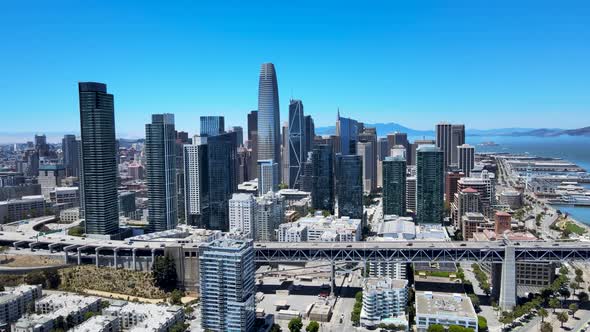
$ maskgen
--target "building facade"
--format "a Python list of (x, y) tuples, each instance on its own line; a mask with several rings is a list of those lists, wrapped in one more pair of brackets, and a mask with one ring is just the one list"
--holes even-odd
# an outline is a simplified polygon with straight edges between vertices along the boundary
[(363, 165), (361, 156), (355, 155), (346, 155), (336, 154), (336, 161), (335, 171), (336, 183), (336, 195), (338, 204), (338, 217), (348, 216), (353, 219), (363, 219), (363, 184), (362, 179), (363, 169)]
[(404, 216), (406, 213), (406, 159), (399, 156), (397, 157), (388, 157), (382, 162), (383, 178), (383, 215), (393, 215)]
[(439, 148), (429, 145), (423, 145), (418, 148), (417, 155), (417, 180), (416, 193), (417, 203), (416, 220), (417, 224), (438, 224), (442, 223), (444, 214), (444, 203), (443, 199), (444, 193), (443, 175), (444, 161), (444, 157), (443, 153)]

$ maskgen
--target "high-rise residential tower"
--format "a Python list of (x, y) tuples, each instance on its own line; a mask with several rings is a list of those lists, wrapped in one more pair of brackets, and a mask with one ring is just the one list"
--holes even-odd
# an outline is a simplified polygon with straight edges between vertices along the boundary
[(200, 116), (200, 136), (213, 136), (218, 135), (225, 132), (224, 117), (222, 116)]
[(192, 144), (183, 146), (184, 154), (184, 174), (185, 178), (184, 182), (185, 188), (184, 192), (185, 196), (185, 216), (187, 224), (204, 228), (209, 225), (208, 213), (209, 211), (209, 179), (208, 162), (207, 137), (194, 136)]
[(338, 217), (348, 216), (352, 219), (363, 219), (363, 164), (361, 156), (357, 155), (345, 155), (337, 154), (335, 166), (336, 188), (336, 194), (338, 205)]
[(240, 240), (225, 237), (199, 247), (199, 266), (201, 305), (202, 329), (209, 331), (249, 331), (253, 329), (256, 316), (255, 310), (256, 306), (255, 299), (255, 269), (253, 240)]
[(382, 162), (383, 174), (383, 215), (392, 215), (405, 216), (406, 212), (406, 159), (402, 156), (396, 156), (394, 157), (388, 157)]
[(63, 162), (66, 172), (66, 176), (71, 177), (80, 177), (80, 157), (79, 153), (80, 147), (80, 141), (76, 140), (76, 135), (65, 135), (62, 140)]
[(237, 191), (237, 180), (238, 176), (237, 161), (237, 141), (235, 132), (230, 132), (207, 137), (207, 143), (208, 177), (209, 182), (208, 186), (209, 192), (209, 224), (207, 228), (212, 229), (225, 231), (229, 230), (228, 203), (233, 193)]
[(253, 194), (238, 193), (234, 193), (231, 200), (229, 202), (229, 227), (230, 231), (239, 232), (241, 233), (247, 238), (253, 239), (255, 235), (255, 226), (257, 214), (257, 204)]
[(258, 155), (257, 160), (272, 160), (281, 166), (280, 153), (281, 145), (280, 120), (279, 101), (278, 94), (277, 77), (273, 63), (265, 63), (261, 65), (259, 81), (257, 137)]
[(437, 147), (430, 145), (421, 145), (417, 151), (417, 187), (416, 185), (417, 201), (416, 224), (441, 224), (443, 220), (444, 206), (443, 195), (444, 197), (444, 175), (443, 171), (444, 157), (443, 152)]
[(279, 180), (279, 168), (277, 163), (271, 160), (258, 160), (258, 193), (260, 197), (270, 191), (274, 192), (278, 190)]
[(148, 207), (149, 212), (148, 219), (150, 231), (157, 232), (175, 228), (178, 222), (177, 206), (176, 169), (176, 135), (173, 114), (153, 114), (151, 123), (146, 124), (146, 133), (145, 152), (147, 165)]
[(289, 171), (289, 188), (300, 188), (301, 183), (300, 183), (303, 170), (303, 163), (306, 158), (306, 151), (305, 122), (304, 109), (301, 100), (291, 100), (289, 107), (288, 139)]
[(101, 83), (87, 82), (79, 82), (80, 119), (81, 129), (82, 179), (83, 195), (84, 199), (83, 206), (85, 214), (85, 225), (87, 234), (106, 235), (114, 235), (118, 233), (119, 217), (118, 207), (116, 150), (113, 95), (107, 93), (107, 86)]
[(312, 189), (311, 193), (312, 199), (312, 208), (319, 210), (325, 210), (333, 214), (334, 210), (334, 192), (333, 155), (333, 149), (331, 144), (316, 144), (313, 149), (312, 154)]

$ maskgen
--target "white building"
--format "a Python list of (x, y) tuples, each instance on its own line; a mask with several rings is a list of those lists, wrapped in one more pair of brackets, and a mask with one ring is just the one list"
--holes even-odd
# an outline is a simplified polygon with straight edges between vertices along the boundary
[(302, 218), (295, 222), (282, 224), (277, 231), (278, 242), (349, 242), (360, 241), (361, 237), (361, 219), (351, 219), (348, 217), (336, 218), (332, 216), (325, 217), (316, 214), (314, 217), (308, 217)]
[(207, 137), (194, 136), (192, 145), (184, 145), (183, 149), (184, 161), (184, 176), (185, 212), (185, 216), (188, 223), (192, 225), (201, 225), (206, 205), (206, 195), (202, 194), (203, 188), (207, 186), (207, 170), (208, 166), (207, 161)]
[(477, 316), (471, 301), (467, 295), (461, 294), (434, 293), (429, 291), (418, 291), (416, 294), (416, 316), (415, 318), (418, 332), (425, 332), (431, 324), (439, 324), (447, 328), (452, 325), (456, 325), (472, 329), (476, 332), (478, 331)]
[(60, 221), (64, 223), (70, 223), (78, 221), (80, 218), (80, 208), (78, 207), (73, 207), (75, 208), (71, 208), (60, 211)]
[(120, 328), (127, 331), (139, 332), (139, 331), (162, 332), (166, 332), (171, 326), (184, 319), (184, 312), (181, 306), (176, 306), (136, 303), (117, 301), (113, 301), (108, 308), (103, 309), (103, 315), (119, 318)]
[(405, 315), (405, 309), (408, 298), (407, 280), (400, 280), (388, 278), (366, 278), (363, 283), (363, 304), (361, 312), (361, 326), (368, 327), (375, 327), (384, 319), (403, 316)]
[(68, 331), (73, 332), (118, 332), (121, 330), (120, 325), (120, 321), (118, 317), (112, 316), (98, 315), (90, 318), (79, 325), (74, 327)]
[(40, 285), (21, 285), (0, 293), (0, 326), (17, 320), (26, 312), (28, 305), (42, 296), (42, 290)]
[(229, 229), (233, 232), (239, 232), (248, 238), (253, 238), (255, 234), (255, 222), (257, 214), (257, 203), (252, 194), (234, 193), (232, 197), (229, 201)]
[(407, 210), (412, 210), (410, 211), (416, 212), (416, 198), (417, 182), (417, 178), (414, 174), (414, 176), (408, 176), (406, 179), (406, 204)]
[(256, 222), (254, 227), (255, 235), (255, 239), (258, 241), (276, 241), (276, 231), (284, 221), (284, 216), (285, 206), (283, 197), (273, 192), (270, 191), (256, 199)]
[(379, 237), (386, 241), (405, 240), (411, 240), (415, 238), (416, 234), (416, 226), (411, 217), (401, 217), (393, 215), (385, 215), (383, 222), (379, 224), (377, 229), (377, 233)]

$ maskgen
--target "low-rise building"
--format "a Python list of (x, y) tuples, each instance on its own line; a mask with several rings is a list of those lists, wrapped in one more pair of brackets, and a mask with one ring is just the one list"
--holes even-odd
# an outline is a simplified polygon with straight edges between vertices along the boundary
[(332, 216), (324, 217), (320, 214), (316, 214), (315, 216), (302, 218), (293, 223), (286, 223), (279, 225), (277, 232), (278, 242), (351, 242), (360, 241), (361, 237), (361, 219), (351, 219), (348, 217), (336, 218)]
[(363, 297), (361, 314), (360, 319), (361, 326), (368, 327), (374, 327), (380, 324), (383, 319), (394, 317), (401, 317), (405, 315), (405, 308), (407, 303), (408, 291), (407, 287), (408, 281), (388, 278), (366, 278), (363, 283)]
[(171, 326), (184, 319), (184, 312), (181, 306), (176, 306), (149, 304), (144, 304), (118, 301), (114, 301), (108, 308), (103, 309), (103, 315), (114, 317), (118, 317), (121, 329), (128, 331), (138, 332), (142, 331), (161, 332), (167, 332)]
[(71, 208), (60, 211), (60, 221), (64, 223), (70, 223), (78, 221), (80, 218), (80, 208), (78, 207), (73, 207), (75, 208)]
[(4, 201), (0, 202), (0, 223), (7, 223), (24, 219), (46, 215), (45, 214), (47, 206), (43, 195), (36, 195), (32, 196), (24, 196), (20, 199)]
[(90, 318), (79, 325), (74, 327), (68, 331), (72, 332), (117, 332), (121, 331), (119, 318), (115, 316), (98, 315)]
[(22, 315), (26, 313), (27, 309), (36, 299), (40, 298), (42, 294), (42, 290), (40, 285), (21, 285), (0, 293), (0, 326), (13, 322), (19, 319)]
[(484, 215), (478, 212), (467, 212), (462, 215), (461, 223), (461, 227), (462, 235), (463, 240), (468, 240), (472, 238), (474, 233), (478, 232), (478, 227), (486, 222)]
[(466, 295), (456, 293), (452, 294), (444, 293), (437, 293), (429, 291), (418, 291), (416, 294), (416, 326), (418, 332), (423, 332), (427, 331), (429, 326), (433, 324), (437, 324), (442, 325), (447, 328), (452, 325), (456, 325), (472, 329), (476, 332), (478, 331), (478, 319), (470, 298)]

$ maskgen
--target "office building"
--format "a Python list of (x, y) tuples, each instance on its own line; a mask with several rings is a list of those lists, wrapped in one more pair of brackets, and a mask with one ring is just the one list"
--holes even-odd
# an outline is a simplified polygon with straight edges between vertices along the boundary
[(390, 154), (388, 154), (392, 157), (401, 157), (404, 159), (406, 159), (408, 154), (405, 147), (401, 145), (396, 145), (390, 150)]
[(114, 110), (113, 95), (107, 93), (107, 88), (105, 84), (89, 82), (80, 82), (79, 87), (79, 100), (80, 104), (82, 179), (81, 178), (82, 207), (85, 219), (86, 233), (100, 235), (114, 235), (118, 233), (119, 219), (117, 192), (117, 177), (118, 173), (116, 157), (117, 153), (115, 137)]
[(443, 165), (445, 171), (450, 164), (451, 166), (451, 157), (452, 151), (457, 148), (452, 146), (452, 125), (448, 123), (440, 123), (436, 125), (435, 135), (436, 137), (436, 147), (440, 149), (443, 154)]
[(285, 207), (284, 198), (278, 194), (273, 192), (268, 192), (256, 199), (256, 217), (254, 229), (255, 229), (255, 241), (276, 241), (276, 231), (280, 224), (284, 223)]
[(248, 176), (248, 180), (252, 180), (258, 177), (257, 172), (258, 150), (257, 140), (258, 122), (258, 113), (257, 109), (252, 111), (247, 114), (248, 136), (248, 146), (250, 150), (251, 154), (250, 163), (250, 168), (251, 172)]
[(336, 154), (335, 176), (336, 178), (336, 196), (338, 204), (338, 217), (348, 216), (353, 219), (363, 219), (363, 180), (362, 182), (363, 168), (362, 157), (357, 155), (346, 155)]
[(498, 210), (495, 214), (494, 223), (494, 228), (495, 232), (498, 236), (503, 234), (506, 231), (510, 231), (511, 229), (511, 225), (512, 219), (510, 214), (505, 212), (499, 211)]
[(429, 291), (416, 291), (416, 314), (415, 318), (418, 332), (426, 332), (429, 326), (433, 324), (443, 325), (447, 329), (452, 325), (456, 325), (471, 329), (476, 332), (478, 331), (478, 319), (472, 303), (469, 297), (465, 294), (459, 294), (437, 293)]
[(225, 238), (221, 238), (199, 248), (199, 264), (201, 299), (201, 312), (202, 326), (203, 330), (220, 331), (249, 331), (253, 328), (255, 319), (255, 271), (253, 241), (249, 240), (241, 240)]
[(47, 199), (49, 199), (50, 193), (52, 191), (57, 187), (61, 186), (61, 182), (66, 176), (66, 169), (62, 166), (64, 165), (50, 164), (39, 165), (39, 174), (37, 180), (41, 187), (41, 192), (43, 196)]
[(408, 280), (399, 280), (386, 277), (380, 278), (366, 278), (363, 280), (362, 307), (360, 318), (361, 326), (371, 328), (378, 326), (384, 320), (395, 317), (405, 316), (405, 311), (408, 299)]
[(46, 135), (44, 134), (42, 135), (35, 135), (34, 139), (35, 143), (34, 147), (37, 152), (41, 157), (45, 157), (49, 155), (49, 146), (47, 143)]
[(485, 170), (476, 177), (464, 177), (458, 180), (457, 185), (457, 191), (460, 192), (464, 189), (468, 188), (472, 188), (476, 190), (480, 193), (481, 211), (486, 217), (492, 219), (494, 215), (494, 211), (493, 207), (495, 204), (495, 179), (494, 174)]
[(452, 203), (457, 192), (459, 178), (460, 179), (466, 175), (462, 172), (453, 170), (446, 173), (445, 178), (445, 200), (448, 204)]
[(76, 207), (80, 207), (80, 193), (78, 187), (55, 187), (49, 194), (50, 201), (55, 204), (59, 206)]
[[(388, 134), (386, 138), (388, 142), (388, 155), (395, 146), (401, 146), (405, 148), (406, 152), (406, 160), (408, 164), (412, 164), (412, 156), (409, 154), (410, 150), (410, 144), (407, 137), (407, 133), (397, 132), (393, 132), (395, 133)], [(387, 156), (393, 156), (392, 154)]]
[(336, 153), (340, 153), (344, 155), (356, 154), (356, 145), (358, 141), (358, 137), (361, 127), (361, 126), (356, 120), (348, 118), (341, 117), (338, 109), (336, 125), (336, 139), (334, 148)]
[(229, 228), (231, 232), (236, 232), (242, 234), (247, 238), (254, 239), (255, 231), (255, 226), (257, 214), (257, 205), (253, 195), (240, 193), (234, 193), (229, 202)]
[(152, 117), (152, 123), (146, 124), (146, 133), (145, 152), (147, 163), (148, 206), (149, 212), (148, 218), (149, 226), (151, 232), (157, 232), (175, 228), (178, 222), (177, 210), (176, 165), (176, 135), (173, 114), (154, 114)]
[(433, 140), (428, 140), (425, 139), (421, 140), (416, 140), (410, 145), (410, 149), (407, 154), (411, 156), (408, 162), (408, 165), (416, 166), (417, 154), (417, 149), (422, 145), (435, 145), (437, 141)]
[[(304, 133), (305, 145), (305, 149), (306, 153), (312, 151), (314, 142), (315, 134), (315, 125), (313, 119), (310, 115), (306, 115), (304, 119), (305, 127)], [(304, 159), (306, 158), (305, 156)]]
[(417, 155), (417, 178), (416, 195), (417, 203), (416, 220), (417, 224), (438, 224), (442, 223), (444, 215), (444, 204), (443, 197), (444, 193), (443, 160), (443, 152), (437, 147), (430, 145), (423, 145), (418, 148)]
[(280, 179), (280, 183), (285, 184), (288, 186), (290, 182), (289, 177), (290, 179), (289, 164), (290, 166), (289, 155), (289, 132), (288, 123), (284, 122), (282, 127), (281, 144), (281, 164), (279, 165), (281, 168), (280, 172), (282, 177)]
[(406, 213), (406, 160), (401, 156), (397, 156), (395, 157), (388, 157), (382, 162), (383, 180), (383, 215), (393, 215), (404, 216)]
[(277, 231), (277, 238), (279, 242), (356, 242), (361, 240), (362, 227), (360, 219), (352, 219), (348, 217), (336, 218), (332, 216), (324, 217), (318, 212), (312, 217), (305, 217), (293, 222), (280, 224)]
[(219, 135), (207, 137), (208, 182), (209, 198), (209, 223), (206, 228), (225, 231), (229, 230), (228, 203), (231, 198), (233, 193), (237, 191), (237, 162), (236, 133), (230, 132)]
[(388, 141), (387, 137), (380, 137), (377, 142), (378, 160), (381, 161), (385, 160), (386, 157), (390, 156), (389, 142)]
[(67, 177), (80, 177), (80, 141), (76, 140), (76, 135), (65, 135), (62, 140), (63, 164), (65, 168)]
[(363, 184), (364, 192), (368, 193), (373, 192), (376, 188), (376, 156), (374, 156), (373, 142), (357, 142), (357, 155), (361, 156), (363, 167)]
[(482, 213), (476, 212), (467, 212), (462, 214), (461, 221), (461, 225), (462, 239), (466, 241), (472, 239), (474, 234), (478, 231), (479, 227), (480, 227), (488, 221), (485, 218)]
[(209, 225), (208, 215), (209, 195), (209, 181), (207, 141), (207, 137), (201, 137), (195, 136), (191, 145), (184, 145), (184, 173), (185, 215), (186, 221), (188, 225), (203, 227)]
[(261, 196), (269, 192), (270, 191), (274, 192), (278, 190), (279, 180), (279, 168), (277, 163), (271, 160), (258, 160), (258, 175), (259, 173), (258, 182), (258, 195)]
[(24, 196), (20, 199), (4, 201), (0, 201), (0, 224), (31, 218), (42, 216), (48, 214), (45, 198), (41, 195), (36, 195), (34, 196)]
[(42, 293), (41, 285), (21, 285), (4, 291), (0, 291), (0, 327), (4, 324), (15, 322), (17, 320), (27, 312), (27, 308), (37, 299), (41, 297)]
[(236, 138), (238, 148), (239, 147), (243, 146), (244, 142), (243, 129), (241, 126), (232, 126), (229, 131), (237, 133), (236, 134)]
[(306, 148), (306, 128), (303, 104), (302, 104), (301, 100), (291, 100), (289, 106), (288, 142), (288, 149), (289, 173), (289, 188), (300, 188), (301, 184), (301, 176), (303, 172), (303, 163), (307, 157)]
[(135, 200), (136, 198), (136, 192), (132, 191), (121, 191), (118, 195), (119, 209), (120, 215), (126, 217), (131, 218), (135, 217), (136, 211), (137, 209)]
[[(280, 122), (280, 118), (277, 77), (273, 63), (263, 63), (261, 67), (259, 79), (258, 110), (257, 136), (258, 160), (271, 160), (281, 166), (281, 158), (280, 153), (281, 145)], [(278, 179), (282, 178), (279, 173)]]
[(334, 210), (334, 206), (333, 159), (334, 161), (333, 154), (332, 145), (328, 144), (315, 144), (311, 155), (312, 159), (312, 186), (311, 190), (312, 200), (312, 208), (319, 210), (324, 210), (329, 212), (332, 214)]
[(464, 144), (455, 148), (458, 154), (457, 163), (458, 168), (464, 173), (466, 177), (470, 177), (472, 169), (474, 168), (474, 161), (475, 149), (472, 145)]
[(225, 132), (224, 117), (222, 116), (200, 116), (200, 136), (215, 136), (221, 134)]
[(459, 159), (457, 148), (465, 143), (465, 126), (462, 124), (452, 124), (451, 127), (451, 165), (458, 165)]

